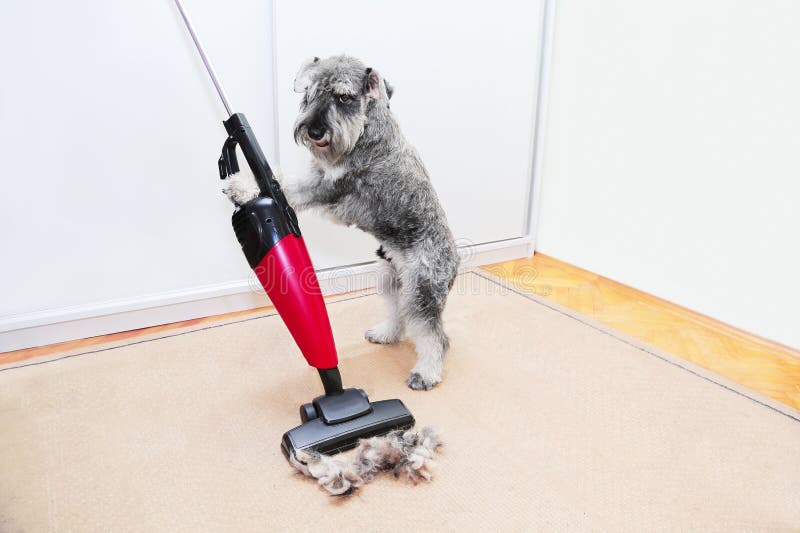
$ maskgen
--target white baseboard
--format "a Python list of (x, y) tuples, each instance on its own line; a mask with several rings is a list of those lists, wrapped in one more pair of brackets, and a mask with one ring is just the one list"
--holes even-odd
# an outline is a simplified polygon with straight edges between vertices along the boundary
[[(269, 300), (254, 277), (249, 279), (112, 301), (14, 315), (0, 318), (0, 352), (10, 351), (180, 321), (261, 307), (269, 305)], [(530, 256), (531, 240), (527, 238), (517, 238), (497, 242), (460, 247), (463, 267), (472, 267)], [(323, 293), (330, 296), (375, 286), (375, 263), (369, 263), (322, 270), (317, 273)]]

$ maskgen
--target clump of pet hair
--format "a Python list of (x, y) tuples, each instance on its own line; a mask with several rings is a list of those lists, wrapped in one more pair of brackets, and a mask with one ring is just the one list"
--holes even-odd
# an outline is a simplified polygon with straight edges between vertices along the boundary
[(290, 458), (290, 462), (297, 471), (308, 477), (314, 478), (329, 494), (337, 496), (347, 496), (374, 479), (382, 472), (391, 472), (395, 477), (405, 479), (415, 484), (421, 481), (430, 481), (437, 453), (442, 444), (440, 436), (434, 428), (426, 427), (420, 430), (398, 430), (383, 436), (360, 440), (353, 454), (349, 457), (339, 456), (329, 456), (315, 452), (297, 451)]
[(315, 452), (309, 452), (300, 450), (289, 456), (289, 460), (293, 467), (305, 476), (317, 479), (319, 485), (332, 495), (339, 496), (345, 496), (351, 494), (364, 483), (354, 464), (345, 461), (337, 457), (329, 456)]

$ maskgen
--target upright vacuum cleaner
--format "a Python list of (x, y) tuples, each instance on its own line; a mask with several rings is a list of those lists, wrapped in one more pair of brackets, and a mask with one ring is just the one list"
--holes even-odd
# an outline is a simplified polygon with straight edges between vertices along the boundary
[(297, 450), (313, 450), (323, 453), (334, 453), (354, 447), (359, 439), (384, 434), (396, 429), (408, 429), (414, 425), (414, 417), (399, 399), (370, 402), (366, 393), (358, 388), (343, 388), (331, 327), (316, 275), (299, 228), (297, 217), (277, 182), (250, 126), (243, 114), (234, 112), (187, 14), (180, 0), (174, 0), (229, 117), (223, 123), (228, 135), (218, 162), (220, 178), (224, 179), (240, 170), (235, 150), (238, 144), (255, 178), (261, 192), (257, 198), (237, 208), (232, 217), (233, 228), (246, 258), (273, 304), (284, 321), (309, 365), (317, 368), (325, 393), (300, 406), (301, 425), (287, 431), (282, 437), (281, 448), (287, 459)]

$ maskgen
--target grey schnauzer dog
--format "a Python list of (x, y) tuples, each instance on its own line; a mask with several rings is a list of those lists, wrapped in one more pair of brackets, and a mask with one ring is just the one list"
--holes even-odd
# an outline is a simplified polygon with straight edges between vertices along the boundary
[[(443, 364), (449, 343), (442, 325), (442, 311), (458, 270), (459, 256), (443, 210), (419, 155), (404, 137), (388, 103), (394, 90), (378, 72), (354, 58), (342, 55), (323, 59), (315, 58), (303, 64), (295, 80), (295, 91), (304, 94), (294, 129), (295, 141), (306, 146), (313, 156), (310, 174), (300, 181), (284, 184), (285, 196), (297, 211), (315, 207), (342, 224), (355, 226), (373, 235), (380, 243), (377, 253), (379, 259), (378, 290), (388, 304), (388, 319), (365, 332), (367, 341), (383, 344), (400, 342), (407, 335), (414, 342), (418, 357), (406, 384), (412, 389), (429, 390), (442, 380)], [(251, 177), (247, 183), (238, 175), (229, 178), (225, 191), (234, 203), (241, 204), (257, 196), (258, 190)]]

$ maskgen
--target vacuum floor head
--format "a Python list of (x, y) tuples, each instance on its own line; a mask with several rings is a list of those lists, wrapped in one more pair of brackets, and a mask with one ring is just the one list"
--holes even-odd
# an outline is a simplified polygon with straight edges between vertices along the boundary
[[(407, 429), (413, 426), (415, 422), (414, 417), (399, 399), (395, 399), (369, 402), (363, 392), (357, 389), (346, 389), (345, 393), (359, 394), (366, 401), (367, 409), (358, 409), (363, 413), (354, 417), (343, 417), (335, 418), (333, 423), (326, 422), (326, 418), (316, 411), (330, 411), (324, 401), (332, 396), (317, 397), (312, 404), (306, 404), (301, 407), (301, 418), (306, 422), (288, 431), (283, 435), (281, 446), (283, 454), (288, 458), (298, 450), (313, 451), (328, 454), (336, 453), (355, 447), (360, 439), (381, 435), (397, 429)], [(344, 402), (353, 400), (348, 397)]]

